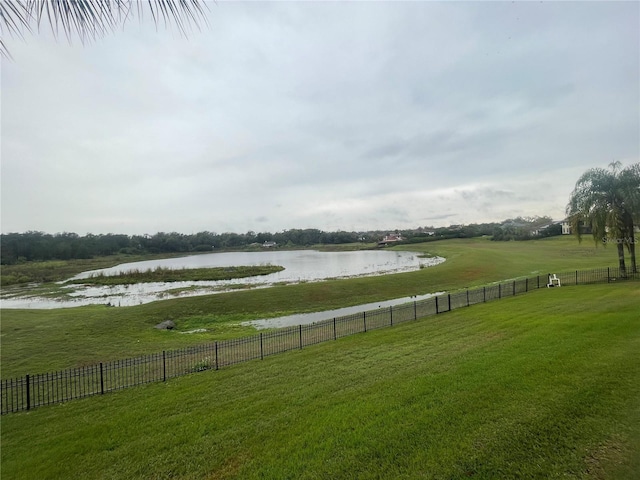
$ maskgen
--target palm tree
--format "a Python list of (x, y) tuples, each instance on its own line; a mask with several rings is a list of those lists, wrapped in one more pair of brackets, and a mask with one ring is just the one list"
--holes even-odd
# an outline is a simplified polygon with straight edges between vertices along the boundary
[(640, 223), (640, 163), (636, 163), (622, 170), (619, 175), (619, 179), (621, 183), (621, 188), (625, 202), (627, 233), (627, 245), (631, 258), (633, 273), (638, 273), (635, 252), (635, 244), (640, 240), (636, 235), (636, 228)]
[(582, 226), (590, 228), (595, 242), (604, 244), (611, 243), (616, 243), (621, 275), (626, 277), (626, 269), (624, 251), (626, 246), (631, 256), (632, 272), (637, 274), (637, 268), (635, 256), (635, 225), (638, 224), (640, 212), (640, 164), (634, 164), (621, 170), (621, 162), (612, 162), (608, 170), (600, 168), (593, 168), (586, 171), (577, 181), (566, 210), (573, 231), (581, 241)]
[[(4, 39), (5, 32), (22, 37), (24, 32), (33, 32), (33, 28), (39, 29), (42, 23), (48, 23), (54, 34), (58, 36), (62, 32), (70, 39), (75, 33), (82, 42), (101, 37), (126, 23), (129, 19), (137, 15), (142, 18), (144, 10), (149, 11), (156, 25), (161, 22), (167, 26), (173, 22), (182, 34), (186, 34), (187, 30), (194, 24), (197, 28), (201, 22), (206, 23), (204, 0), (148, 0), (144, 1), (120, 0), (1, 0), (0, 5), (0, 31)], [(0, 41), (0, 54), (5, 57), (10, 56), (2, 38)]]

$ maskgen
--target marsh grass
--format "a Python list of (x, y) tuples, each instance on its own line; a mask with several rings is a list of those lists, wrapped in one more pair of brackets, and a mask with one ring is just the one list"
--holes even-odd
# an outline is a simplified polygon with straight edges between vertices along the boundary
[(142, 271), (136, 269), (115, 275), (93, 274), (87, 278), (71, 280), (65, 283), (100, 285), (108, 286), (115, 285), (125, 285), (141, 283), (160, 282), (203, 281), (216, 281), (267, 275), (284, 270), (283, 266), (265, 265), (257, 266), (238, 266), (207, 268), (181, 269), (174, 269), (159, 267)]
[(0, 266), (1, 275), (0, 280), (2, 286), (21, 285), (32, 283), (45, 283), (62, 281), (82, 272), (112, 267), (124, 263), (157, 259), (170, 258), (183, 255), (173, 254), (129, 255), (120, 254), (115, 255), (85, 259), (38, 261), (20, 263), (13, 265), (4, 265)]
[(17, 479), (121, 478), (134, 479), (288, 479), (438, 479), (555, 478), (633, 480), (640, 469), (640, 316), (640, 289), (637, 282), (540, 290), (330, 342), (212, 372), (205, 363), (202, 372), (161, 383), (2, 417), (2, 477)]

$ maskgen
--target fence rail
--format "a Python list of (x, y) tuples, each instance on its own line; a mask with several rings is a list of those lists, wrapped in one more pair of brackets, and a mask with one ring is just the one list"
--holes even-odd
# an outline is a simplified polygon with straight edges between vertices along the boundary
[[(328, 319), (317, 323), (284, 328), (243, 338), (220, 341), (207, 344), (54, 372), (32, 375), (0, 381), (0, 414), (29, 410), (39, 406), (48, 405), (105, 393), (147, 383), (165, 381), (170, 378), (211, 369), (218, 369), (239, 363), (254, 360), (355, 334), (414, 320), (476, 304), (495, 300), (547, 287), (548, 275), (537, 275), (498, 283), (474, 289), (436, 296), (425, 300)], [(620, 274), (619, 268), (602, 268), (596, 269), (557, 273), (562, 286), (601, 283), (609, 283), (623, 280), (640, 278), (638, 273)]]

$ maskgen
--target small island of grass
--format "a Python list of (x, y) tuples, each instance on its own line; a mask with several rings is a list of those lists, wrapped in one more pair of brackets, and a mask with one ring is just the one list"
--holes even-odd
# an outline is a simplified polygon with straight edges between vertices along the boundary
[(202, 281), (215, 281), (266, 275), (284, 270), (283, 266), (265, 265), (258, 266), (241, 266), (187, 269), (172, 269), (160, 267), (144, 271), (134, 270), (115, 275), (95, 274), (87, 278), (71, 280), (67, 283), (75, 284), (87, 284), (108, 286), (140, 283), (159, 282)]

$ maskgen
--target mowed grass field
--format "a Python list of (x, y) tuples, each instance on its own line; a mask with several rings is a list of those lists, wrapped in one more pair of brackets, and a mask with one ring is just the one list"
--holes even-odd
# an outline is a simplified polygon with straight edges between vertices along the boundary
[[(92, 364), (253, 334), (255, 329), (240, 325), (244, 321), (323, 310), (421, 294), (460, 289), (521, 276), (539, 274), (546, 280), (546, 273), (611, 266), (616, 266), (617, 256), (614, 248), (596, 247), (589, 238), (580, 243), (573, 237), (564, 236), (523, 242), (493, 242), (486, 238), (456, 239), (396, 247), (447, 258), (443, 264), (409, 273), (273, 287), (266, 289), (160, 301), (135, 307), (115, 308), (96, 306), (49, 310), (2, 310), (0, 326), (2, 349), (0, 353), (2, 379)], [(173, 320), (177, 326), (176, 331), (158, 331), (153, 326), (165, 320)], [(206, 329), (206, 333), (182, 334), (193, 329)]]
[(634, 282), (545, 289), (418, 320), (215, 371), (209, 371), (113, 393), (2, 417), (2, 479), (548, 479), (552, 478), (632, 480), (640, 477), (640, 282)]

